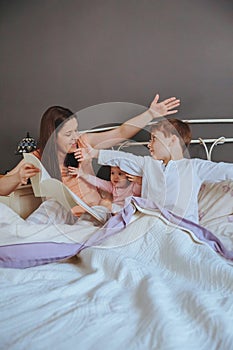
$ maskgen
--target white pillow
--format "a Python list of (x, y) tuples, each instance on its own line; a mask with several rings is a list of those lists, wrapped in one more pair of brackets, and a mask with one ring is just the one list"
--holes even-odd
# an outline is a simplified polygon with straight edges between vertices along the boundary
[(227, 180), (222, 182), (216, 183), (204, 183), (201, 187), (198, 197), (199, 207), (199, 216), (200, 224), (204, 226), (212, 220), (218, 219), (220, 218), (227, 217), (233, 214), (233, 180)]

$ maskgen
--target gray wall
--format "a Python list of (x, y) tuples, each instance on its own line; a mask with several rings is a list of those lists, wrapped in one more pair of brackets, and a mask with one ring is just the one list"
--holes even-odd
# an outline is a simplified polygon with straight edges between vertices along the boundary
[[(195, 118), (232, 118), (233, 105), (232, 98), (233, 86), (232, 1), (222, 0), (139, 0), (76, 0), (2, 0), (0, 4), (0, 38), (1, 42), (0, 87), (1, 136), (0, 141), (1, 156), (0, 173), (11, 168), (21, 159), (14, 152), (18, 142), (28, 131), (37, 140), (41, 115), (48, 106), (55, 104), (66, 106), (75, 111), (97, 104), (113, 101), (124, 101), (147, 106), (156, 92), (163, 98), (173, 95), (180, 97), (182, 102), (178, 118), (184, 119)], [(80, 119), (80, 130), (111, 122), (122, 122), (128, 115), (119, 115), (117, 119), (113, 116), (98, 117), (94, 120)], [(232, 128), (225, 127), (223, 131), (214, 125), (213, 130), (208, 127), (197, 129), (198, 136), (221, 136), (223, 132), (228, 136), (233, 137)], [(215, 151), (215, 158), (232, 161), (232, 145), (227, 145)]]

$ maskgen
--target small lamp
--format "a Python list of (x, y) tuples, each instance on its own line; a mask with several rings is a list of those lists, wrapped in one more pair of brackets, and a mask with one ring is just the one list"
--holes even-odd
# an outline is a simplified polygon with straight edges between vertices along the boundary
[(22, 155), (24, 153), (29, 153), (36, 149), (37, 147), (36, 140), (35, 142), (34, 138), (30, 137), (30, 136), (28, 131), (26, 137), (22, 139), (19, 143), (15, 152), (16, 155)]

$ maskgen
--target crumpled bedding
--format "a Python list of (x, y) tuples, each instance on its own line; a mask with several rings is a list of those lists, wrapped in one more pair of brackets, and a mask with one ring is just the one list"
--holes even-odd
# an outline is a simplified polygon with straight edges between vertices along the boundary
[[(74, 348), (85, 349), (194, 349), (233, 349), (233, 269), (231, 264), (188, 232), (173, 226), (159, 216), (145, 215), (140, 213), (135, 216), (133, 221), (122, 232), (111, 237), (98, 246), (85, 249), (77, 256), (68, 261), (35, 267), (23, 270), (0, 268), (0, 306), (1, 310), (0, 329), (1, 349), (70, 349)], [(0, 243), (38, 241), (73, 242), (79, 240), (79, 234), (88, 237), (97, 228), (83, 222), (83, 228), (72, 227), (65, 225), (48, 226), (42, 225), (25, 227), (21, 224), (5, 225), (1, 227)], [(232, 235), (225, 236), (225, 244), (232, 245)]]

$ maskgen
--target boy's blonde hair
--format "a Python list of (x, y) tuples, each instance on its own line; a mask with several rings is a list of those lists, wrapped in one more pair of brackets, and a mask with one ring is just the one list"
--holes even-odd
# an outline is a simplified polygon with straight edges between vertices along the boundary
[(192, 139), (191, 130), (188, 124), (187, 123), (177, 119), (173, 118), (169, 118), (158, 122), (151, 127), (151, 134), (155, 131), (159, 131), (163, 133), (165, 137), (168, 137), (172, 135), (176, 135), (178, 137), (183, 151), (188, 147)]

